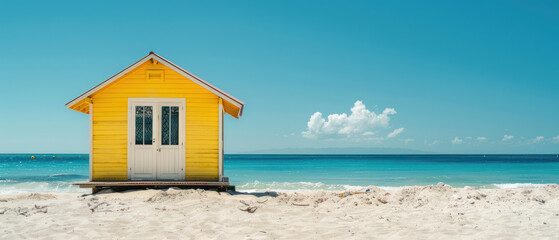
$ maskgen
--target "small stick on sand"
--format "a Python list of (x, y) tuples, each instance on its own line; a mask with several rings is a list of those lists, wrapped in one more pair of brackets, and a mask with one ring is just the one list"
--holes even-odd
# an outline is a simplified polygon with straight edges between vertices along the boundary
[(249, 213), (253, 213), (259, 208), (255, 206), (250, 207), (252, 206), (248, 206), (247, 208), (243, 208), (239, 207), (239, 210), (248, 212)]
[(91, 208), (90, 209), (92, 213), (100, 206), (104, 204), (109, 205), (109, 204), (105, 202), (102, 202), (97, 204)]

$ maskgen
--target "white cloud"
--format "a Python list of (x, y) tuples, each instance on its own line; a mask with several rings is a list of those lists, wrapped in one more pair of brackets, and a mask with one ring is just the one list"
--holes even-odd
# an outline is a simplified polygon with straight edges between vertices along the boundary
[(511, 140), (515, 137), (511, 135), (504, 135), (503, 139), (501, 140), (504, 142)]
[(382, 113), (378, 114), (367, 109), (365, 105), (360, 101), (356, 101), (349, 115), (345, 113), (339, 114), (332, 114), (328, 115), (327, 119), (324, 119), (322, 113), (318, 112), (314, 113), (310, 118), (307, 124), (307, 130), (302, 132), (303, 137), (312, 139), (317, 138), (337, 138), (357, 140), (383, 139), (380, 137), (372, 137), (378, 133), (378, 129), (383, 129), (389, 127), (390, 115), (396, 114), (396, 111), (392, 108), (386, 108)]
[(454, 144), (462, 144), (463, 142), (464, 141), (456, 136), (453, 140), (450, 141)]
[(556, 135), (558, 136), (551, 138), (555, 141), (553, 142), (559, 142), (559, 135)]
[(411, 142), (415, 141), (415, 139), (413, 139), (407, 138), (409, 139), (405, 139), (404, 141), (406, 145)]
[(480, 141), (485, 141), (488, 139), (485, 137), (477, 137), (477, 140)]
[(396, 129), (388, 134), (387, 137), (388, 138), (393, 138), (395, 137), (404, 131), (404, 128), (399, 128), (397, 129)]
[(537, 136), (536, 138), (532, 139), (533, 140), (530, 142), (535, 143), (541, 142), (544, 138), (543, 136)]
[(429, 143), (425, 142), (426, 145), (431, 146), (438, 144), (440, 142), (437, 140), (432, 141), (434, 142)]

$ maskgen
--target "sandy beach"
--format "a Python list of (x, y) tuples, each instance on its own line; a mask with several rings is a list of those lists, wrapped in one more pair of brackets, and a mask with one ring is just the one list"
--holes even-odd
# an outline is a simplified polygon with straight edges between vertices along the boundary
[(62, 193), (50, 194), (45, 193), (0, 195), (0, 222), (2, 239), (204, 239), (456, 239), (559, 239), (559, 185), (548, 185), (544, 187), (531, 189), (499, 189), (455, 188), (441, 183), (430, 186), (408, 187), (387, 191), (371, 186), (368, 192), (359, 194), (317, 191), (302, 193), (247, 193), (173, 189), (99, 193), (95, 195)]

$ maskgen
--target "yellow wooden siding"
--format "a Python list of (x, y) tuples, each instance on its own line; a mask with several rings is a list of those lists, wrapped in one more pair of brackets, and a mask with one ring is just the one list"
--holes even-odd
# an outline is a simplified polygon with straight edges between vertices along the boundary
[[(218, 96), (161, 64), (155, 64), (149, 61), (130, 72), (103, 89), (92, 95), (93, 112), (93, 180), (127, 180), (127, 136), (128, 98), (186, 98), (185, 125), (185, 152), (186, 180), (218, 180), (219, 174), (219, 113)], [(164, 71), (163, 80), (146, 80), (146, 73), (147, 69), (159, 69)]]

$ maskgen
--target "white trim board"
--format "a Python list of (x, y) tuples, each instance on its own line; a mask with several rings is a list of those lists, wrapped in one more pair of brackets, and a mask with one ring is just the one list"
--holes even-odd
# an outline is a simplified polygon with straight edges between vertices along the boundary
[(242, 115), (244, 103), (210, 84), (196, 76), (185, 70), (179, 67), (173, 63), (166, 59), (151, 51), (149, 54), (135, 63), (96, 86), (74, 99), (64, 105), (69, 107), (88, 97), (94, 93), (108, 85), (142, 64), (152, 59), (157, 61), (169, 68), (180, 74), (186, 78), (194, 82), (216, 95), (226, 100), (240, 109), (237, 115), (238, 118)]
[(93, 179), (93, 133), (93, 103), (89, 103), (89, 149), (89, 181), (92, 181)]
[(223, 104), (221, 99), (220, 98), (218, 110), (219, 122), (219, 141), (218, 139), (219, 145), (219, 181), (222, 182), (223, 180), (223, 146)]

